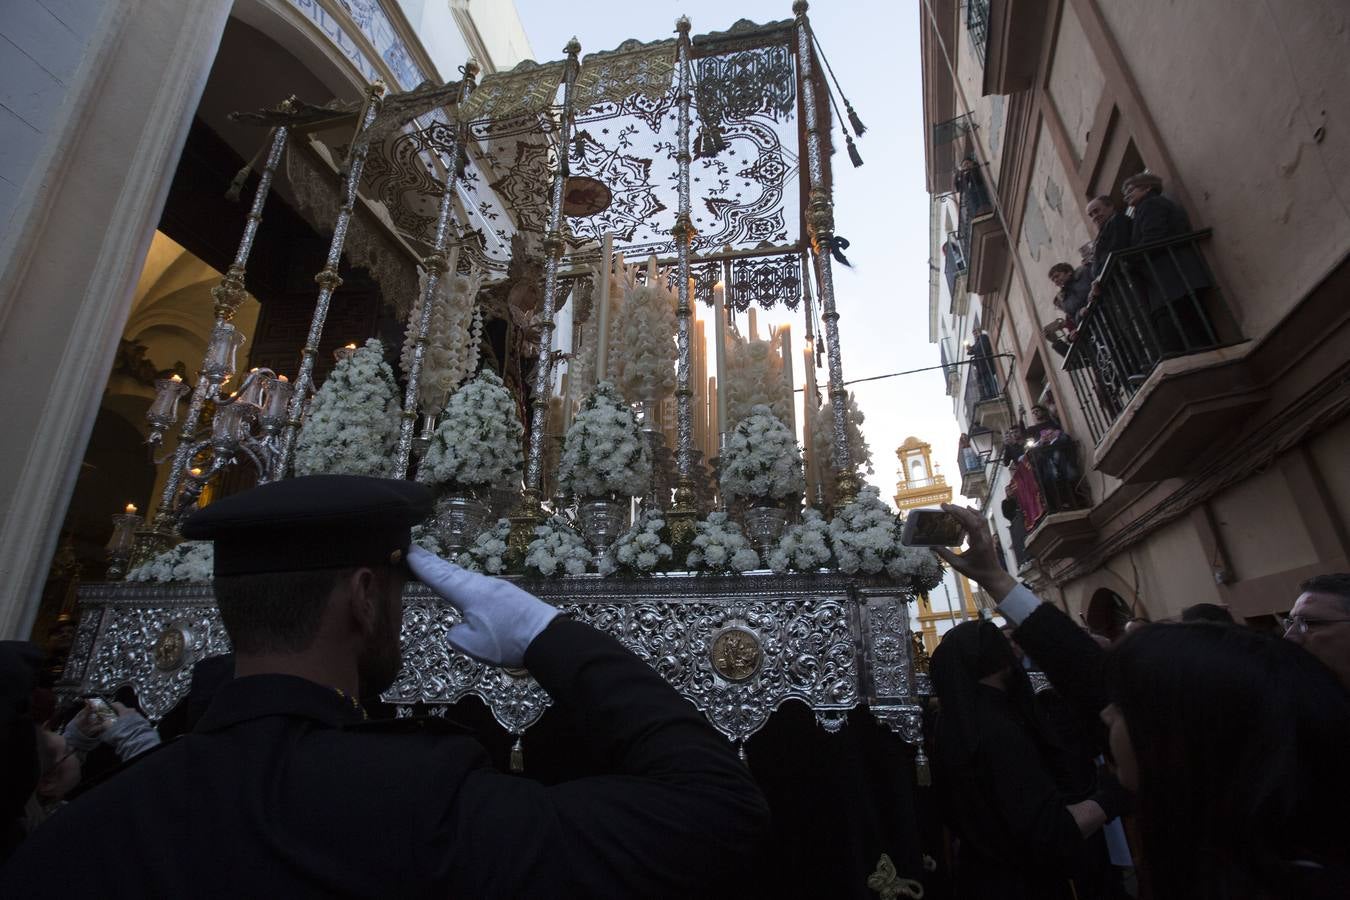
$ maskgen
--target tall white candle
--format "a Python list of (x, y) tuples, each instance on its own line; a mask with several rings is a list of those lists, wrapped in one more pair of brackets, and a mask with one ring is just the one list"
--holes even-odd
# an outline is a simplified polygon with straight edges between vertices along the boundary
[(750, 305), (748, 312), (748, 340), (753, 341), (758, 340), (757, 320), (756, 309), (754, 305)]
[(787, 395), (789, 413), (791, 420), (788, 424), (793, 434), (796, 435), (796, 407), (793, 362), (791, 351), (790, 324), (784, 324), (779, 331), (781, 356), (782, 356), (785, 387)]
[(596, 359), (596, 383), (606, 380), (607, 372), (610, 294), (613, 265), (613, 234), (606, 232), (603, 238), (602, 265), (599, 273), (600, 285), (599, 284)]
[(727, 419), (726, 399), (727, 315), (723, 284), (719, 281), (714, 287), (715, 323), (716, 334), (717, 424), (717, 435), (725, 434), (728, 426)]

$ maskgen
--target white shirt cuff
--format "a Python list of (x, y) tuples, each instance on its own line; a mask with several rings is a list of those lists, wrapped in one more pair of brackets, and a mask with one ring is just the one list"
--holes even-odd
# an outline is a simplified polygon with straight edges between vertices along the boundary
[(1011, 623), (1015, 626), (1020, 625), (1041, 604), (1042, 600), (1024, 585), (1018, 584), (1004, 598), (998, 605), (1000, 613)]

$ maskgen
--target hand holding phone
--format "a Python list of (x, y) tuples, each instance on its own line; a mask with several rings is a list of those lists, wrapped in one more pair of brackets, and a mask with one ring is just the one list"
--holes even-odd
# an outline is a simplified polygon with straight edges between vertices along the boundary
[(908, 546), (928, 546), (959, 547), (964, 543), (966, 535), (965, 525), (952, 514), (942, 509), (913, 509), (907, 513), (900, 542)]

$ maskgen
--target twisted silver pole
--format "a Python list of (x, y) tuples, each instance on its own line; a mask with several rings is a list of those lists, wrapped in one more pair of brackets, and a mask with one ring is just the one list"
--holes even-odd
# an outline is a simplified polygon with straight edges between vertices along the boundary
[(793, 10), (796, 17), (799, 72), (806, 126), (809, 191), (806, 221), (819, 269), (819, 293), (827, 345), (829, 388), (833, 416), (835, 477), (837, 485), (836, 507), (853, 501), (860, 487), (853, 464), (847, 426), (848, 392), (844, 385), (832, 269), (831, 251), (834, 234), (834, 219), (831, 192), (826, 179), (824, 147), (817, 104), (813, 50), (806, 13), (808, 6), (807, 0), (795, 0)]
[[(421, 294), (421, 308), (411, 362), (406, 373), (407, 382), (395, 459), (394, 478), (406, 479), (419, 402), (420, 383), (429, 331), (434, 297), (441, 279), (449, 266), (446, 250), (448, 239), (450, 218), (457, 179), (458, 158), (465, 139), (467, 124), (459, 123), (453, 128), (447, 172), (443, 194), (439, 203), (432, 252), (422, 260), (427, 276)], [(459, 98), (460, 105), (467, 100), (474, 87), (473, 80), (479, 70), (477, 62), (471, 59), (465, 63)]]
[(303, 409), (312, 384), (315, 360), (333, 293), (342, 283), (338, 270), (341, 255), (357, 199), (357, 189), (370, 145), (365, 134), (379, 112), (386, 89), (382, 82), (376, 81), (368, 87), (365, 105), (352, 140), (341, 190), (342, 204), (336, 218), (325, 265), (314, 277), (320, 288), (288, 411), (287, 421), (282, 431), (280, 446), (272, 476), (275, 481), (285, 477), (292, 461)]
[(690, 19), (682, 16), (677, 21), (677, 122), (678, 204), (677, 219), (672, 231), (675, 240), (677, 259), (677, 437), (677, 480), (671, 524), (674, 539), (678, 542), (692, 540), (697, 512), (696, 494), (692, 478), (693, 440), (693, 393), (690, 383), (690, 337), (691, 321), (690, 246), (695, 231), (692, 224), (690, 178), (691, 156), (689, 142), (691, 89), (690, 68)]

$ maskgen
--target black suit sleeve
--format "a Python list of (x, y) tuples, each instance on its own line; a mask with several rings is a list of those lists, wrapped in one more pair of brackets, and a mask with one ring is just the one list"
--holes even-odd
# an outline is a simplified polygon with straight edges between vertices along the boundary
[(1065, 799), (1041, 761), (1036, 747), (1023, 729), (1008, 722), (992, 723), (986, 736), (991, 750), (986, 756), (988, 781), (994, 807), (1003, 822), (1007, 848), (1028, 864), (1035, 863), (1049, 868), (1068, 869), (1081, 845), (1082, 839), (1077, 824), (1067, 808)]
[(1062, 697), (1070, 703), (1079, 715), (1094, 721), (1107, 702), (1104, 674), (1105, 651), (1081, 628), (1061, 610), (1052, 604), (1042, 602), (1017, 628), (1014, 635), (1017, 642), (1042, 670)]
[(595, 744), (594, 751), (611, 765), (614, 775), (584, 778), (549, 787), (487, 769), (478, 769), (465, 780), (451, 814), (455, 817), (451, 839), (474, 865), (452, 874), (451, 885), (460, 896), (690, 896), (706, 894), (726, 874), (750, 868), (753, 849), (767, 827), (768, 813), (764, 798), (726, 739), (715, 732), (695, 709), (648, 666), (614, 640), (581, 623), (558, 618), (529, 646), (525, 661), (532, 674), (551, 695), (559, 711), (573, 718)]

